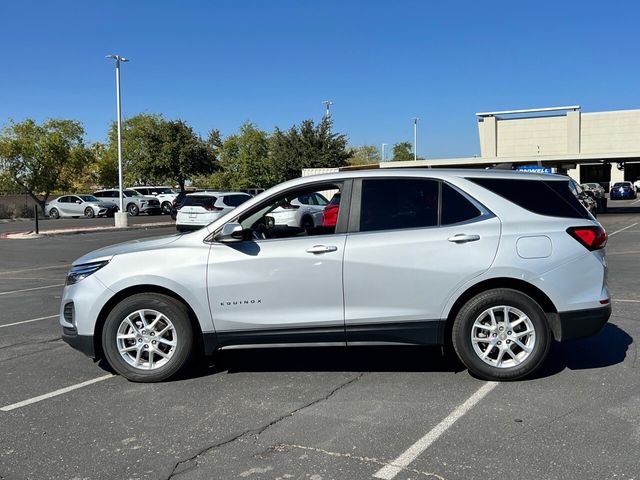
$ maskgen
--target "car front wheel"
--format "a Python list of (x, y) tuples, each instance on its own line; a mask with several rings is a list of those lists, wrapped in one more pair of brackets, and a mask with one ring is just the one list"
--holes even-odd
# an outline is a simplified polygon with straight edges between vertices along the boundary
[(163, 381), (177, 374), (187, 365), (194, 350), (194, 336), (188, 310), (184, 304), (169, 296), (153, 293), (143, 293), (134, 295), (120, 302), (107, 316), (102, 333), (102, 345), (106, 359), (115, 371), (131, 381), (140, 382), (154, 382)]
[(460, 359), (474, 375), (489, 380), (518, 380), (531, 374), (544, 362), (550, 348), (551, 336), (545, 314), (538, 304), (528, 296), (518, 291), (509, 289), (494, 289), (482, 293), (469, 300), (458, 313), (453, 324), (452, 337), (454, 348)]
[(95, 213), (93, 209), (89, 207), (87, 207), (84, 213), (85, 217), (89, 218), (93, 218), (95, 217)]
[(127, 206), (127, 211), (130, 217), (131, 216), (137, 216), (139, 213), (139, 209), (136, 205), (132, 203)]

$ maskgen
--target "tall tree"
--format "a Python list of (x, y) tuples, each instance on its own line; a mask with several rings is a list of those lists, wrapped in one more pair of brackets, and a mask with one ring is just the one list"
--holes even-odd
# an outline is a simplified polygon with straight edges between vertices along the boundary
[(373, 145), (361, 145), (363, 146), (356, 147), (352, 149), (352, 156), (348, 160), (349, 165), (365, 165), (379, 163), (381, 159), (381, 155), (379, 150), (377, 146)]
[(276, 183), (269, 153), (269, 138), (266, 132), (259, 129), (252, 123), (248, 122), (241, 126), (239, 132), (229, 136), (222, 142), (220, 152), (220, 165), (222, 169), (222, 175), (212, 180), (220, 183), (219, 187), (235, 189), (256, 188), (266, 188)]
[(299, 177), (303, 168), (335, 168), (345, 166), (352, 153), (347, 147), (347, 136), (332, 132), (332, 121), (326, 117), (317, 125), (311, 120), (305, 120), (298, 126), (294, 125), (286, 132), (277, 128), (271, 138), (271, 153), (277, 183)]
[(402, 142), (394, 144), (393, 149), (393, 161), (409, 161), (414, 159), (412, 151), (412, 144), (408, 142)]
[[(126, 119), (123, 125), (122, 139), (123, 157), (123, 174), (125, 183), (131, 184), (140, 183), (177, 183), (183, 191), (186, 181), (195, 176), (209, 174), (215, 169), (215, 152), (210, 143), (198, 136), (188, 124), (181, 120), (165, 120), (162, 115), (142, 113)], [(113, 123), (110, 130), (107, 147), (101, 165), (101, 171), (104, 179), (111, 178), (114, 168), (117, 173), (117, 125)]]
[(69, 189), (74, 180), (92, 160), (92, 154), (84, 145), (84, 129), (79, 121), (60, 119), (49, 119), (40, 125), (30, 118), (19, 123), (11, 123), (0, 133), (0, 168), (4, 177), (8, 178), (26, 192), (43, 209), (52, 191)]

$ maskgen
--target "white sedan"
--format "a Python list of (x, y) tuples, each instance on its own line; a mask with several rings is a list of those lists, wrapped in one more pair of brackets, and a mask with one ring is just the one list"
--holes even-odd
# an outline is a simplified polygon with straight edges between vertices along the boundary
[(275, 225), (279, 225), (305, 229), (323, 226), (323, 212), (325, 207), (329, 202), (323, 195), (318, 192), (311, 193), (302, 195), (288, 201), (269, 213), (269, 216), (273, 217), (275, 221)]
[(57, 198), (45, 204), (44, 215), (55, 219), (63, 217), (83, 217), (92, 218), (98, 216), (112, 216), (118, 211), (118, 207), (114, 204), (106, 203), (101, 201), (93, 195), (65, 195)]

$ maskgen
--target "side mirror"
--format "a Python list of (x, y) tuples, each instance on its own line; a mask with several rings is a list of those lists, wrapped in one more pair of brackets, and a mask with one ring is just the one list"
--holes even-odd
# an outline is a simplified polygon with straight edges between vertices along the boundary
[(83, 202), (80, 200), (76, 200), (75, 204), (76, 202), (76, 204), (80, 204)]
[(223, 226), (221, 231), (215, 236), (215, 240), (222, 243), (230, 243), (239, 242), (243, 240), (243, 233), (244, 231), (241, 225), (237, 223), (228, 223)]
[(275, 218), (271, 216), (265, 216), (265, 224), (268, 229), (273, 229), (275, 226)]
[(159, 194), (156, 192), (152, 192), (151, 195), (156, 196)]

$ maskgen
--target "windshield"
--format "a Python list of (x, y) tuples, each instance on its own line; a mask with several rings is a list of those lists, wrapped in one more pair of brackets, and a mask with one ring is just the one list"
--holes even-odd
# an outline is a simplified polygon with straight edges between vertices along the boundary
[(99, 201), (95, 196), (91, 195), (79, 195), (79, 198), (86, 202), (99, 202)]
[(123, 193), (126, 197), (141, 197), (144, 196), (134, 190), (124, 190)]

